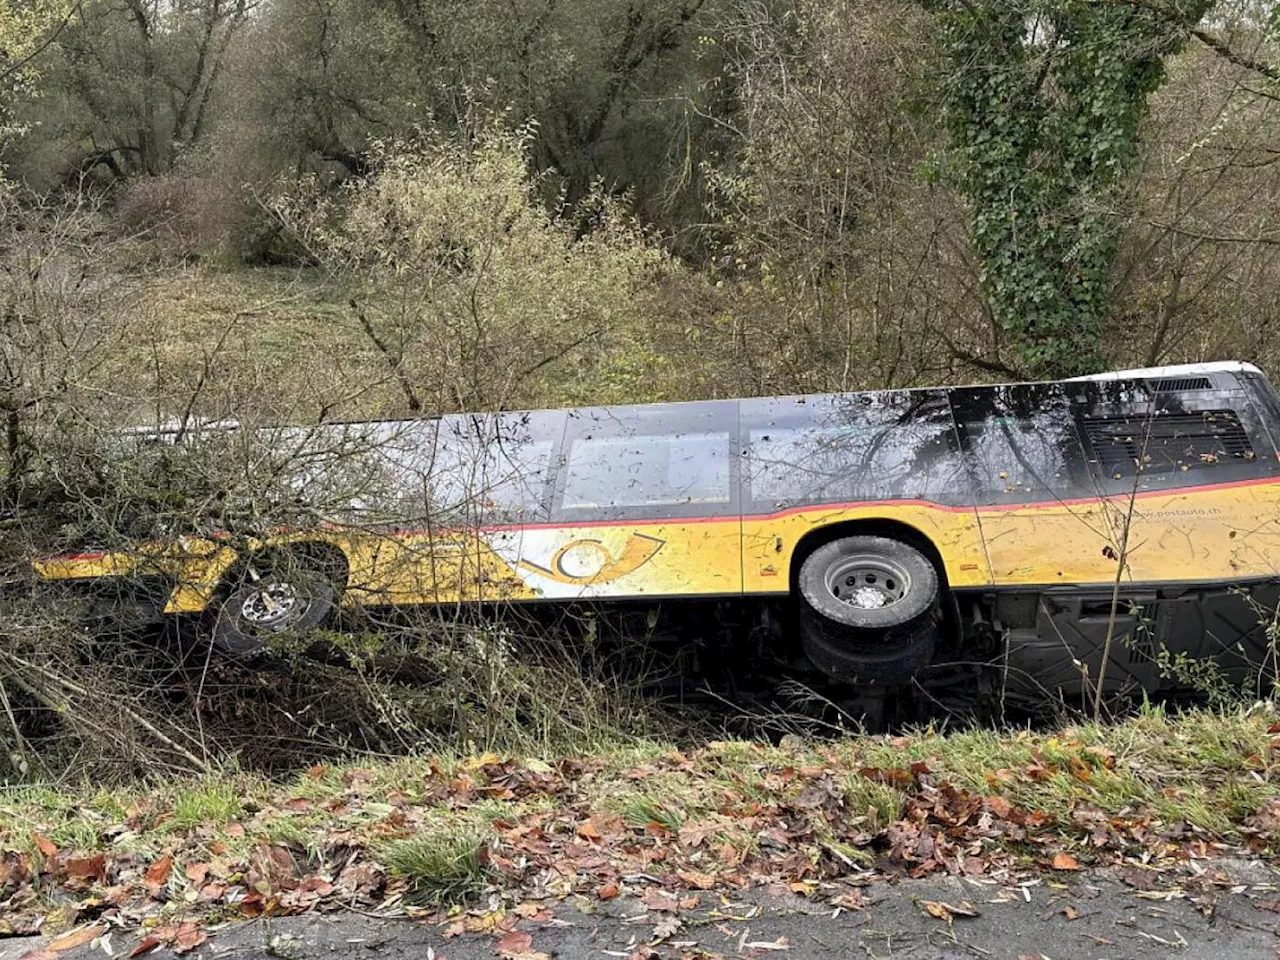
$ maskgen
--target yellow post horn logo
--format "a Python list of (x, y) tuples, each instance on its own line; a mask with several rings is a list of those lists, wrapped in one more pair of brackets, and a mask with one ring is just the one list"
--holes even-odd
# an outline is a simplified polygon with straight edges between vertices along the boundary
[(547, 568), (522, 559), (518, 562), (520, 566), (560, 583), (581, 586), (611, 582), (633, 572), (653, 558), (665, 544), (663, 540), (641, 534), (632, 534), (625, 545), (621, 554), (615, 559), (607, 546), (597, 539), (586, 538), (572, 541), (564, 545), (552, 557)]

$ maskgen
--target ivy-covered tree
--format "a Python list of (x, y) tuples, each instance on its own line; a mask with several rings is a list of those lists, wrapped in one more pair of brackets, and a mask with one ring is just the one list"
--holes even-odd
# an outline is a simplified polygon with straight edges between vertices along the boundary
[(973, 240), (985, 293), (1011, 365), (1032, 377), (1088, 374), (1101, 368), (1110, 269), (1116, 255), (1129, 176), (1138, 155), (1140, 125), (1149, 95), (1163, 83), (1165, 59), (1181, 49), (1214, 0), (921, 0), (934, 15), (948, 59), (941, 94), (961, 191), (971, 204)]

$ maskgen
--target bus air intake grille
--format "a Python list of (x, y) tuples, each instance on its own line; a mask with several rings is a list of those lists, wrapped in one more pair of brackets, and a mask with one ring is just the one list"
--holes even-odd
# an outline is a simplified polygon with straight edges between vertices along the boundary
[(1212, 389), (1212, 383), (1208, 377), (1185, 377), (1183, 378), (1173, 378), (1161, 379), (1154, 381), (1155, 392), (1162, 393), (1207, 390)]
[(1245, 431), (1234, 413), (1226, 409), (1196, 413), (1086, 419), (1084, 425), (1089, 442), (1101, 470), (1110, 476), (1132, 476), (1136, 464), (1142, 457), (1144, 474), (1200, 470), (1226, 463), (1253, 460), (1255, 456)]

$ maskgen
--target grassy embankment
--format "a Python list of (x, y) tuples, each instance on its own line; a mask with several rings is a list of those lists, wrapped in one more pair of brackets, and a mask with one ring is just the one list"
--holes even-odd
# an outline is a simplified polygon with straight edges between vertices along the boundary
[(772, 745), (720, 741), (685, 753), (658, 743), (634, 742), (582, 758), (424, 757), (317, 767), (277, 782), (241, 774), (181, 783), (142, 783), (126, 789), (31, 787), (6, 792), (0, 805), (4, 895), (28, 925), (46, 915), (45, 932), (98, 920), (108, 910), (126, 922), (153, 925), (351, 906), (394, 911), (457, 902), (488, 892), (501, 894), (504, 911), (532, 901), (574, 898), (585, 904), (629, 891), (728, 892), (750, 886), (781, 886), (808, 896), (836, 898), (877, 873), (918, 875), (943, 870), (1013, 882), (1025, 871), (1073, 871), (1094, 864), (1119, 864), (1141, 886), (1213, 854), (1273, 851), (1280, 826), (1275, 749), (1280, 741), (1271, 711), (1196, 712), (1174, 717), (1154, 709), (1110, 726), (1079, 725), (1051, 733), (974, 731)]

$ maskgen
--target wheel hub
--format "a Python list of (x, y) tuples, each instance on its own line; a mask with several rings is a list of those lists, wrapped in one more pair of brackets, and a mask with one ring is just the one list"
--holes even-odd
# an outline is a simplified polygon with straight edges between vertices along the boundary
[(242, 602), (240, 613), (242, 618), (255, 626), (276, 629), (282, 629), (299, 617), (303, 605), (296, 589), (289, 583), (276, 581), (265, 583)]
[(829, 566), (824, 578), (827, 588), (835, 599), (856, 608), (870, 610), (891, 606), (901, 601), (911, 589), (911, 578), (905, 566), (890, 558), (867, 554), (839, 558)]
[(866, 609), (875, 609), (884, 606), (890, 602), (882, 592), (872, 587), (859, 587), (844, 599), (851, 605)]

